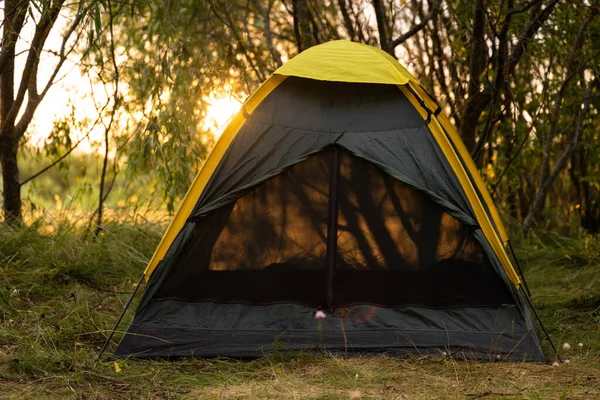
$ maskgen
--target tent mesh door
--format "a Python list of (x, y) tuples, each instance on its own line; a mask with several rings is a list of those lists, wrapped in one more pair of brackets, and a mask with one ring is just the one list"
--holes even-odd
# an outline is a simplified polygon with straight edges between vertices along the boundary
[[(329, 301), (338, 307), (353, 304), (373, 304), (383, 306), (417, 305), (435, 307), (500, 305), (514, 302), (507, 289), (488, 263), (470, 230), (422, 193), (390, 177), (371, 164), (340, 149), (337, 233), (337, 254)], [(330, 148), (288, 169), (279, 175), (261, 184), (229, 206), (220, 209), (196, 223), (195, 237), (182, 256), (179, 267), (173, 270), (161, 288), (158, 297), (190, 300), (262, 304), (289, 302), (324, 308), (328, 307), (327, 239), (331, 173), (334, 153)]]

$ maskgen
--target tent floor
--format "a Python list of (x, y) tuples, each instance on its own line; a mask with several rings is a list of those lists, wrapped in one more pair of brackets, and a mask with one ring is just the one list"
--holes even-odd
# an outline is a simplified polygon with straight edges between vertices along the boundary
[(116, 356), (137, 358), (194, 356), (199, 357), (259, 357), (279, 350), (322, 351), (352, 355), (383, 353), (394, 355), (421, 355), (446, 353), (451, 357), (488, 360), (545, 361), (533, 332), (527, 330), (518, 310), (513, 304), (496, 307), (463, 307), (440, 309), (417, 307), (386, 308), (368, 305), (357, 305), (337, 309), (324, 319), (315, 319), (315, 308), (294, 304), (282, 304), (255, 306), (239, 304), (223, 304), (208, 302), (186, 302), (170, 300), (152, 302), (144, 313), (145, 317), (131, 326), (115, 352)]

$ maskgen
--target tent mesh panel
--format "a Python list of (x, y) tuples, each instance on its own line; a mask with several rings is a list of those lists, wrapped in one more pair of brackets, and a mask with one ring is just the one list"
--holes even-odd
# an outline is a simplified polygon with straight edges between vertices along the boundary
[(422, 193), (390, 177), (368, 162), (341, 151), (338, 203), (337, 257), (332, 282), (328, 281), (326, 260), (329, 187), (333, 150), (328, 149), (288, 169), (276, 177), (261, 184), (235, 202), (196, 222), (194, 239), (184, 251), (178, 267), (173, 269), (158, 293), (158, 298), (176, 298), (195, 301), (237, 302), (255, 304), (290, 302), (325, 308), (328, 286), (332, 286), (333, 304), (340, 306), (355, 304), (374, 304), (384, 306), (417, 305), (436, 307), (495, 305), (514, 302), (507, 289), (488, 263), (470, 230)]

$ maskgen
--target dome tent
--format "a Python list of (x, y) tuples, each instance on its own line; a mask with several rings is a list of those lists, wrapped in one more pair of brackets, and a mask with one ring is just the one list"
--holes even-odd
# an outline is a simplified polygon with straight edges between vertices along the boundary
[[(534, 310), (506, 251), (507, 236), (496, 209), (468, 153), (441, 107), (392, 56), (376, 48), (346, 41), (334, 41), (307, 49), (282, 66), (249, 98), (225, 130), (189, 190), (143, 275), (148, 284), (134, 317), (115, 352), (117, 356), (147, 357), (166, 356), (211, 356), (255, 357), (280, 347), (291, 350), (316, 348), (350, 353), (424, 354), (445, 352), (451, 356), (481, 359), (544, 360), (531, 315)], [(324, 312), (325, 319), (314, 318), (318, 310)]]

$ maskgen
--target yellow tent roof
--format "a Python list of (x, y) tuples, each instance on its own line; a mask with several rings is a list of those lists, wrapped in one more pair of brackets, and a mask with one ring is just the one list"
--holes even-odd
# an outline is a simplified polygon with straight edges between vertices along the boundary
[(292, 76), (327, 81), (405, 85), (408, 81), (418, 82), (397, 60), (387, 53), (371, 46), (344, 40), (336, 40), (312, 47), (302, 52), (275, 71), (276, 75)]

